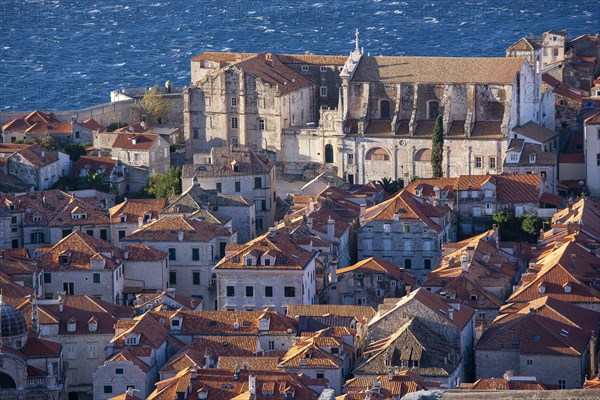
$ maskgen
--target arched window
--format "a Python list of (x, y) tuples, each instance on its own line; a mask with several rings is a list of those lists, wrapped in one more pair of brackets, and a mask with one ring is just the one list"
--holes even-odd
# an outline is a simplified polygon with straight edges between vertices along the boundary
[(14, 380), (8, 375), (4, 373), (0, 373), (0, 389), (14, 389), (16, 388), (16, 384)]
[(427, 148), (423, 149), (421, 149), (415, 153), (415, 161), (431, 161), (431, 157), (432, 153), (431, 149)]
[(390, 119), (391, 117), (391, 102), (388, 100), (381, 100), (380, 103), (380, 118), (383, 119)]
[(435, 100), (431, 100), (427, 102), (427, 119), (432, 120), (436, 119), (439, 115), (439, 102)]
[(388, 151), (383, 148), (379, 147), (377, 147), (369, 150), (366, 156), (366, 160), (375, 161), (389, 161), (390, 159), (390, 155)]
[(331, 144), (327, 144), (325, 147), (325, 163), (332, 163), (334, 162), (334, 158), (333, 147)]

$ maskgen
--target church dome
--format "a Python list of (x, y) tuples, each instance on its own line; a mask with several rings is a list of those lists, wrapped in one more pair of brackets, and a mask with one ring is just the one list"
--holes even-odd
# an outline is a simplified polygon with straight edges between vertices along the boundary
[(26, 321), (22, 313), (14, 307), (4, 303), (0, 296), (0, 337), (3, 339), (16, 337), (25, 335), (27, 331), (27, 326)]

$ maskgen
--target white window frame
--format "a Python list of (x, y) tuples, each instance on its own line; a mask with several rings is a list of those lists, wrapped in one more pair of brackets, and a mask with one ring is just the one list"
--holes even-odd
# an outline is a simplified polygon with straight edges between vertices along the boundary
[(320, 72), (326, 72), (330, 69), (326, 66), (320, 66)]
[(230, 124), (231, 129), (233, 129), (237, 130), (238, 128), (238, 118), (236, 117), (231, 117)]
[(327, 97), (328, 93), (327, 88), (327, 86), (320, 86), (320, 97)]

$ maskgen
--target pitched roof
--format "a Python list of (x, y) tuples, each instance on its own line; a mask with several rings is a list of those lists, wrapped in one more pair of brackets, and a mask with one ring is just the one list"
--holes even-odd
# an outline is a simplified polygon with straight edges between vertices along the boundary
[(541, 47), (539, 43), (539, 39), (537, 40), (533, 38), (528, 38), (524, 37), (520, 39), (519, 39), (508, 47), (507, 50), (518, 50), (525, 51), (538, 49)]
[(144, 244), (127, 244), (124, 249), (124, 256), (128, 260), (142, 262), (160, 261), (165, 259), (168, 255), (168, 253), (151, 247)]
[(391, 309), (387, 311), (378, 313), (369, 323), (369, 326), (376, 324), (381, 320), (385, 320), (388, 316), (402, 309), (405, 304), (415, 301), (430, 309), (434, 313), (450, 324), (461, 330), (464, 328), (471, 319), (475, 311), (471, 308), (467, 306), (462, 306), (458, 309), (453, 310), (452, 320), (448, 312), (449, 306), (442, 298), (439, 294), (431, 292), (422, 288), (418, 289), (399, 299), (391, 299), (390, 301), (398, 300)]
[[(274, 311), (203, 311), (178, 310), (179, 315), (182, 319), (181, 330), (182, 334), (187, 335), (201, 335), (205, 336), (214, 335), (246, 336), (251, 335), (257, 335), (262, 332), (274, 335), (296, 335), (296, 321), (289, 317)], [(175, 312), (169, 311), (152, 311), (151, 314), (158, 318), (172, 317)], [(239, 324), (236, 330), (236, 320)]]
[(40, 168), (47, 166), (58, 161), (58, 158), (50, 151), (37, 144), (33, 144), (17, 150), (10, 156), (7, 158), (12, 159), (17, 158), (16, 153), (22, 157), (29, 162), (35, 167)]
[(395, 215), (399, 215), (400, 221), (409, 220), (419, 220), (438, 233), (444, 229), (431, 218), (440, 218), (451, 212), (446, 208), (433, 205), (411, 194), (410, 191), (402, 190), (392, 198), (372, 207), (367, 209), (365, 213), (360, 217), (364, 218), (365, 223), (375, 220), (392, 221)]
[[(44, 249), (39, 259), (39, 265), (46, 270), (92, 270), (92, 263), (101, 260), (102, 269), (108, 269), (113, 270), (120, 266), (124, 257), (122, 250), (102, 240), (94, 238), (78, 230), (76, 230), (51, 247)], [(61, 256), (66, 256), (66, 260), (61, 259)]]
[(210, 158), (210, 163), (196, 164), (185, 164), (182, 173), (182, 177), (207, 176), (240, 175), (260, 175), (269, 173), (274, 166), (274, 162), (270, 159), (259, 155), (249, 148), (241, 147), (234, 148), (222, 147), (212, 148), (210, 155), (204, 155)]
[[(510, 314), (497, 318), (492, 326), (485, 331), (477, 344), (477, 350), (492, 350), (503, 351), (516, 350), (523, 354), (547, 354), (581, 356), (587, 348), (592, 332), (588, 331), (546, 316), (527, 312), (529, 313)], [(598, 318), (597, 312), (593, 312), (596, 318)]]
[[(232, 269), (255, 270), (303, 270), (308, 267), (310, 261), (314, 259), (319, 253), (319, 251), (310, 251), (303, 248), (296, 244), (289, 234), (278, 231), (274, 234), (268, 233), (264, 234), (241, 246), (236, 246), (234, 251), (221, 260), (214, 268), (215, 271)], [(247, 258), (253, 258), (251, 265), (248, 265)], [(266, 265), (265, 259), (269, 259), (269, 265)]]
[(282, 63), (278, 58), (272, 54), (267, 52), (263, 52), (253, 57), (248, 58), (240, 62), (235, 63), (236, 68), (243, 70), (243, 71), (263, 80), (263, 81), (276, 87), (281, 94), (286, 94), (307, 86), (315, 85), (313, 81), (291, 68)]
[(118, 133), (113, 143), (112, 148), (120, 148), (128, 150), (147, 151), (151, 149), (154, 145), (160, 138), (160, 136), (156, 134), (127, 133), (126, 133)]
[(101, 131), (105, 130), (105, 127), (94, 119), (95, 118), (90, 117), (79, 124), (90, 130), (94, 130)]
[(401, 280), (412, 286), (416, 284), (416, 277), (412, 274), (394, 264), (379, 258), (370, 257), (364, 260), (360, 261), (353, 265), (336, 270), (338, 275), (350, 272), (355, 273), (385, 273), (390, 275), (399, 280)]
[[(131, 307), (121, 306), (85, 295), (71, 295), (61, 297), (63, 309), (61, 313), (58, 301), (52, 301), (50, 305), (42, 301), (38, 303), (38, 307), (39, 321), (40, 325), (55, 324), (59, 325), (58, 335), (114, 335), (114, 326), (117, 321), (121, 319), (129, 319), (133, 317), (133, 310)], [(28, 322), (31, 323), (31, 317), (32, 305), (29, 298), (18, 306)], [(77, 321), (75, 331), (69, 331), (67, 328), (67, 321), (73, 318)], [(93, 318), (96, 323), (96, 331), (89, 331), (88, 323)]]
[(548, 386), (541, 382), (524, 380), (518, 380), (518, 376), (511, 380), (512, 376), (507, 379), (503, 378), (487, 378), (479, 379), (470, 385), (469, 389), (474, 390), (526, 390), (530, 391), (537, 390), (549, 390)]
[(356, 317), (356, 319), (364, 322), (365, 323), (371, 319), (377, 313), (371, 306), (349, 305), (340, 305), (316, 304), (312, 305), (296, 304), (288, 304), (287, 313), (290, 316), (328, 316), (326, 315)]
[[(335, 331), (331, 328), (328, 328), (312, 333), (305, 332), (301, 337), (286, 353), (282, 358), (279, 364), (280, 368), (297, 368), (305, 365), (312, 368), (341, 368), (344, 364), (344, 359), (350, 354), (352, 354), (352, 347), (344, 343), (341, 337), (335, 335)], [(333, 353), (329, 348), (338, 348), (338, 353)]]
[(194, 219), (187, 219), (182, 216), (176, 215), (167, 215), (157, 220), (144, 225), (121, 240), (124, 242), (175, 242), (180, 241), (179, 236), (181, 231), (183, 235), (182, 241), (189, 242), (201, 242), (206, 243), (218, 237), (229, 237), (232, 235), (226, 227)]
[(75, 163), (73, 167), (73, 172), (72, 172), (74, 176), (79, 176), (82, 169), (86, 171), (86, 173), (94, 174), (98, 171), (102, 171), (102, 175), (106, 176), (110, 176), (113, 170), (119, 161), (115, 159), (109, 157), (89, 156), (81, 156)]
[(356, 82), (411, 83), (430, 83), (451, 84), (455, 83), (510, 84), (514, 82), (516, 75), (521, 69), (526, 59), (520, 58), (467, 58), (435, 57), (418, 57), (362, 56), (352, 80)]
[(167, 199), (161, 198), (156, 199), (126, 199), (122, 202), (114, 206), (109, 209), (111, 223), (117, 223), (121, 222), (121, 217), (125, 216), (125, 222), (134, 223), (138, 223), (138, 218), (146, 218), (147, 215), (150, 217), (146, 219), (159, 219), (159, 212), (165, 207)]
[(371, 342), (364, 351), (361, 361), (356, 364), (355, 375), (368, 375), (386, 373), (390, 365), (399, 366), (403, 365), (403, 361), (412, 362), (416, 361), (418, 366), (411, 366), (410, 371), (423, 376), (450, 376), (457, 367), (460, 361), (460, 354), (454, 351), (452, 345), (441, 336), (435, 334), (415, 317), (403, 323), (393, 334), (380, 340)]
[(547, 142), (557, 136), (558, 136), (558, 132), (556, 132), (541, 125), (532, 121), (531, 121), (521, 126), (513, 128), (513, 131), (526, 137), (530, 139), (534, 140), (543, 144)]

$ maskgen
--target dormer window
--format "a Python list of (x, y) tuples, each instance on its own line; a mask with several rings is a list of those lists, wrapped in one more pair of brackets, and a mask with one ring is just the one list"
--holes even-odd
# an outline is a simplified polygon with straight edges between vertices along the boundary
[(8, 206), (7, 206), (9, 210), (15, 210), (15, 205), (11, 203), (12, 204), (8, 204)]
[(97, 329), (97, 322), (95, 321), (90, 321), (88, 324), (88, 330), (91, 332), (95, 332)]
[(40, 222), (42, 221), (42, 217), (38, 215), (36, 215), (32, 217), (33, 222)]
[(62, 264), (68, 264), (69, 262), (70, 255), (68, 254), (63, 254), (59, 255), (59, 263)]
[(125, 345), (139, 345), (140, 334), (130, 334), (126, 336), (125, 341)]
[(417, 189), (415, 190), (415, 194), (418, 198), (419, 197), (422, 195), (422, 189)]
[(571, 293), (572, 289), (572, 283), (570, 282), (568, 282), (563, 285), (564, 292), (568, 294), (569, 293)]
[(72, 214), (72, 219), (74, 220), (78, 220), (87, 219), (87, 214), (83, 213), (74, 214), (76, 213)]
[(183, 323), (181, 316), (175, 316), (170, 319), (170, 326), (171, 330), (180, 331), (182, 327), (182, 321)]
[(530, 164), (534, 164), (536, 161), (536, 154), (534, 153), (532, 154), (530, 154), (529, 160)]
[(126, 215), (121, 215), (120, 217), (120, 221), (121, 223), (125, 223), (127, 219)]
[(546, 287), (545, 283), (541, 283), (538, 287), (538, 292), (542, 294), (545, 293), (546, 289)]
[(251, 258), (246, 258), (246, 264), (244, 265), (249, 266), (253, 266), (253, 259)]
[(75, 332), (76, 328), (76, 319), (73, 317), (71, 317), (67, 322), (67, 331), (70, 332)]

